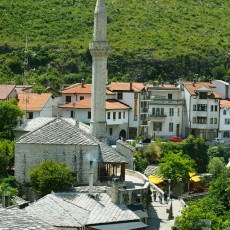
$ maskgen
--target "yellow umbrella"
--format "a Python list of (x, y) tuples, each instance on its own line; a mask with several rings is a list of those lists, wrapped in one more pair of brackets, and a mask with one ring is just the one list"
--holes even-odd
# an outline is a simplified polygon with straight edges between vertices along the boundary
[(197, 177), (195, 172), (189, 172), (190, 180), (192, 180), (194, 182), (199, 182), (202, 180), (198, 177)]
[(150, 181), (155, 184), (159, 184), (163, 182), (164, 182), (164, 180), (155, 176), (151, 175), (148, 177), (149, 181)]

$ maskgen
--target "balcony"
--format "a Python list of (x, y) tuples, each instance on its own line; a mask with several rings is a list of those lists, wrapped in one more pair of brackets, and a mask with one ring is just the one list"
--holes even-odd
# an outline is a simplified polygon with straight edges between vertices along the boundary
[(173, 99), (153, 99), (149, 101), (149, 104), (152, 105), (181, 105), (185, 104), (185, 100), (183, 99), (177, 99), (179, 100)]
[(147, 108), (142, 108), (140, 109), (140, 113), (148, 113), (148, 108), (146, 107)]
[(149, 114), (150, 118), (163, 118), (167, 117), (167, 114), (150, 114), (150, 116)]
[(146, 120), (142, 120), (144, 121), (140, 121), (140, 126), (148, 126), (148, 121)]

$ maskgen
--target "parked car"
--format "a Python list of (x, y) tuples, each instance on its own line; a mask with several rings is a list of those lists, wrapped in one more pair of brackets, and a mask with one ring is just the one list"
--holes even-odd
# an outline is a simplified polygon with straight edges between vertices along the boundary
[(169, 141), (176, 142), (182, 142), (183, 140), (181, 137), (177, 136), (172, 136), (174, 137), (171, 137), (170, 136)]
[(212, 142), (217, 143), (224, 143), (226, 142), (222, 139), (220, 138), (216, 138), (212, 140)]

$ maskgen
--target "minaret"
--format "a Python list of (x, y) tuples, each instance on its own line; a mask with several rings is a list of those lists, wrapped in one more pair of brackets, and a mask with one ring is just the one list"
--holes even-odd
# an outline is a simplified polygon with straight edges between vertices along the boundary
[(94, 27), (93, 42), (89, 44), (90, 52), (92, 56), (92, 112), (90, 128), (91, 128), (91, 134), (98, 138), (102, 142), (106, 143), (107, 138), (106, 137), (106, 111), (105, 107), (106, 101), (106, 93), (107, 71), (107, 61), (109, 50), (109, 44), (107, 41), (107, 15), (106, 11), (105, 0), (97, 0), (96, 6), (94, 14)]

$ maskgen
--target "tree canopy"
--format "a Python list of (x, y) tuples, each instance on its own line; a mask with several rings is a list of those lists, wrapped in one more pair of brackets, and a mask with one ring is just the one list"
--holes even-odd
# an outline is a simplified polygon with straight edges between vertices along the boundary
[(20, 119), (24, 114), (24, 113), (18, 106), (16, 99), (11, 99), (10, 101), (6, 100), (0, 101), (0, 137), (7, 138), (8, 138), (11, 136), (11, 132), (14, 127), (18, 124), (18, 122)]
[(63, 191), (70, 187), (74, 180), (73, 173), (69, 167), (67, 167), (65, 163), (60, 163), (53, 161), (49, 159), (43, 162), (37, 167), (36, 167), (29, 172), (29, 175), (32, 188), (36, 191), (38, 195), (43, 196), (50, 193), (52, 191)]

